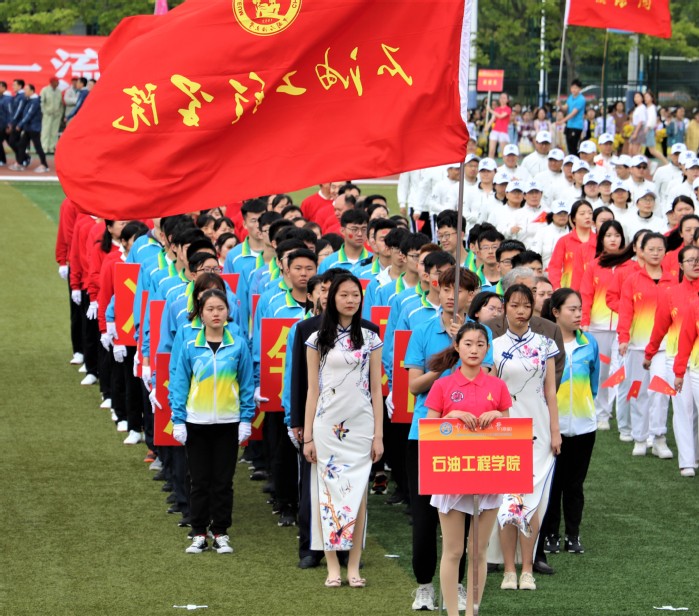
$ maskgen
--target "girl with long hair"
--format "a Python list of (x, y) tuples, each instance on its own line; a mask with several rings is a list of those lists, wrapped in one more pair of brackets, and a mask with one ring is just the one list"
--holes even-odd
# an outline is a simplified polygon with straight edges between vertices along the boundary
[(579, 288), (585, 269), (594, 257), (596, 245), (596, 235), (592, 230), (593, 218), (593, 209), (590, 203), (584, 200), (578, 200), (573, 204), (570, 215), (570, 222), (574, 229), (558, 241), (554, 249), (548, 268), (548, 276), (555, 289), (563, 287)]

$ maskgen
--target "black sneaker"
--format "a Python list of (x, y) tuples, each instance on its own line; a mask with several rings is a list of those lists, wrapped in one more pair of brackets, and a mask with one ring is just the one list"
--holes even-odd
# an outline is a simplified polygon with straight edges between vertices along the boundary
[(153, 476), (152, 480), (155, 481), (164, 481), (166, 480), (166, 476), (164, 470), (160, 470)]
[(183, 515), (181, 519), (180, 519), (178, 523), (178, 527), (182, 527), (183, 528), (187, 527), (191, 527), (191, 520), (189, 516), (187, 515)]
[(176, 501), (176, 496), (174, 492), (171, 492), (166, 499), (166, 503), (169, 504), (174, 504)]
[(289, 512), (290, 511), (285, 511), (280, 515), (278, 523), (278, 527), (290, 527), (296, 525), (296, 519), (293, 513)]
[(565, 550), (570, 553), (580, 554), (584, 554), (584, 548), (580, 541), (579, 536), (566, 536), (565, 541)]
[(167, 482), (162, 485), (161, 490), (163, 492), (172, 492), (174, 488), (173, 487), (171, 483)]
[(400, 491), (396, 491), (385, 500), (385, 504), (390, 505), (399, 505), (407, 502), (406, 498)]
[(282, 503), (279, 501), (275, 499), (272, 503), (272, 515), (279, 515), (282, 511)]
[(556, 535), (550, 535), (545, 538), (544, 547), (544, 552), (551, 554), (556, 554), (560, 553), (560, 536)]
[(255, 481), (265, 481), (268, 477), (268, 475), (266, 471), (262, 470), (254, 470), (250, 476), (250, 480)]
[(382, 495), (386, 493), (387, 489), (388, 480), (385, 474), (377, 474), (374, 479), (371, 489), (371, 494)]

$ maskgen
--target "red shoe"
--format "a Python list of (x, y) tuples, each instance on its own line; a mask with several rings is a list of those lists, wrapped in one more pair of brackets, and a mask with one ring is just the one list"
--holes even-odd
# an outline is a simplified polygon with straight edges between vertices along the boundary
[(156, 459), (156, 455), (152, 450), (148, 450), (147, 454), (143, 461), (145, 462), (143, 463), (153, 463)]

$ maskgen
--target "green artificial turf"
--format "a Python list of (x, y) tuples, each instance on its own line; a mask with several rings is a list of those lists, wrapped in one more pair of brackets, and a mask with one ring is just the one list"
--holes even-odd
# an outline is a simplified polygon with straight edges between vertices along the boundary
[[(278, 527), (258, 483), (249, 481), (246, 465), (237, 467), (234, 522), (230, 532), (235, 555), (185, 555), (186, 534), (165, 511), (164, 495), (143, 462), (145, 446), (124, 447), (105, 410), (100, 410), (98, 389), (80, 386), (76, 368), (69, 365), (68, 292), (52, 260), (56, 226), (47, 216), (58, 204), (44, 187), (0, 185), (0, 206), (5, 232), (0, 247), (2, 290), (0, 373), (3, 391), (0, 407), (0, 501), (4, 524), (0, 540), (0, 614), (9, 616), (120, 615), (155, 616), (180, 613), (172, 605), (209, 605), (201, 614), (280, 616), (391, 615), (412, 613), (411, 528), (402, 507), (386, 507), (382, 497), (370, 496), (369, 532), (363, 573), (369, 581), (365, 590), (323, 588), (324, 570), (297, 570), (296, 529)], [(557, 573), (554, 577), (537, 576), (537, 592), (500, 592), (498, 575), (490, 575), (481, 614), (587, 615), (632, 616), (656, 613), (652, 606), (673, 605), (699, 610), (697, 539), (699, 535), (699, 479), (680, 478), (676, 461), (630, 457), (631, 445), (618, 442), (613, 431), (599, 434), (587, 483), (582, 538), (587, 551), (581, 556), (562, 554), (549, 558)]]

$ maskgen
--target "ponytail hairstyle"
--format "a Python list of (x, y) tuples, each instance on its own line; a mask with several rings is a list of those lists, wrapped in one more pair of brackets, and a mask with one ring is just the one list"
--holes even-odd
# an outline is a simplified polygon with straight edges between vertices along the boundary
[(555, 323), (556, 323), (556, 318), (553, 313), (554, 310), (560, 310), (570, 296), (575, 295), (582, 301), (581, 296), (578, 291), (571, 288), (563, 287), (555, 291), (550, 298), (546, 299), (543, 305), (541, 316)]
[(604, 238), (608, 230), (612, 228), (620, 234), (621, 240), (620, 249), (623, 251), (625, 247), (625, 238), (622, 225), (616, 220), (605, 221), (601, 226), (597, 234), (595, 257), (597, 258), (604, 254)]
[(642, 229), (636, 232), (631, 242), (620, 253), (614, 254), (602, 254), (599, 259), (598, 264), (604, 268), (614, 268), (623, 264), (632, 259), (635, 255), (636, 246), (640, 239), (646, 234), (650, 233), (650, 230), (646, 229)]
[(337, 309), (336, 298), (340, 285), (349, 281), (356, 285), (360, 294), (360, 302), (357, 312), (353, 315), (350, 327), (350, 340), (352, 349), (357, 350), (363, 346), (364, 342), (361, 323), (361, 318), (363, 298), (363, 290), (359, 279), (350, 273), (343, 275), (338, 275), (333, 281), (329, 289), (326, 309), (322, 314), (320, 326), (318, 332), (317, 345), (321, 363), (335, 344), (338, 334), (339, 321), (340, 317)]
[(109, 227), (113, 226), (116, 221), (105, 219), (105, 230), (101, 239), (100, 248), (103, 252), (107, 253), (111, 252), (113, 241), (111, 233)]
[(441, 374), (442, 373), (453, 368), (458, 362), (460, 358), (457, 348), (461, 340), (466, 332), (473, 331), (481, 332), (488, 345), (488, 334), (484, 325), (474, 321), (467, 321), (461, 326), (456, 335), (452, 345), (440, 352), (433, 355), (428, 359), (427, 366), (428, 370)]
[(199, 299), (205, 291), (215, 289), (221, 291), (225, 296), (226, 290), (225, 283), (220, 275), (212, 273), (202, 273), (195, 281), (192, 293), (193, 307), (187, 317), (189, 321), (193, 321), (196, 317), (200, 315), (201, 308), (203, 304)]
[[(686, 246), (681, 249), (678, 254), (678, 261), (681, 266), (683, 264), (686, 254), (695, 251), (699, 252), (699, 246), (689, 245), (691, 246)], [(680, 266), (679, 275), (679, 281), (682, 282), (684, 273)]]

